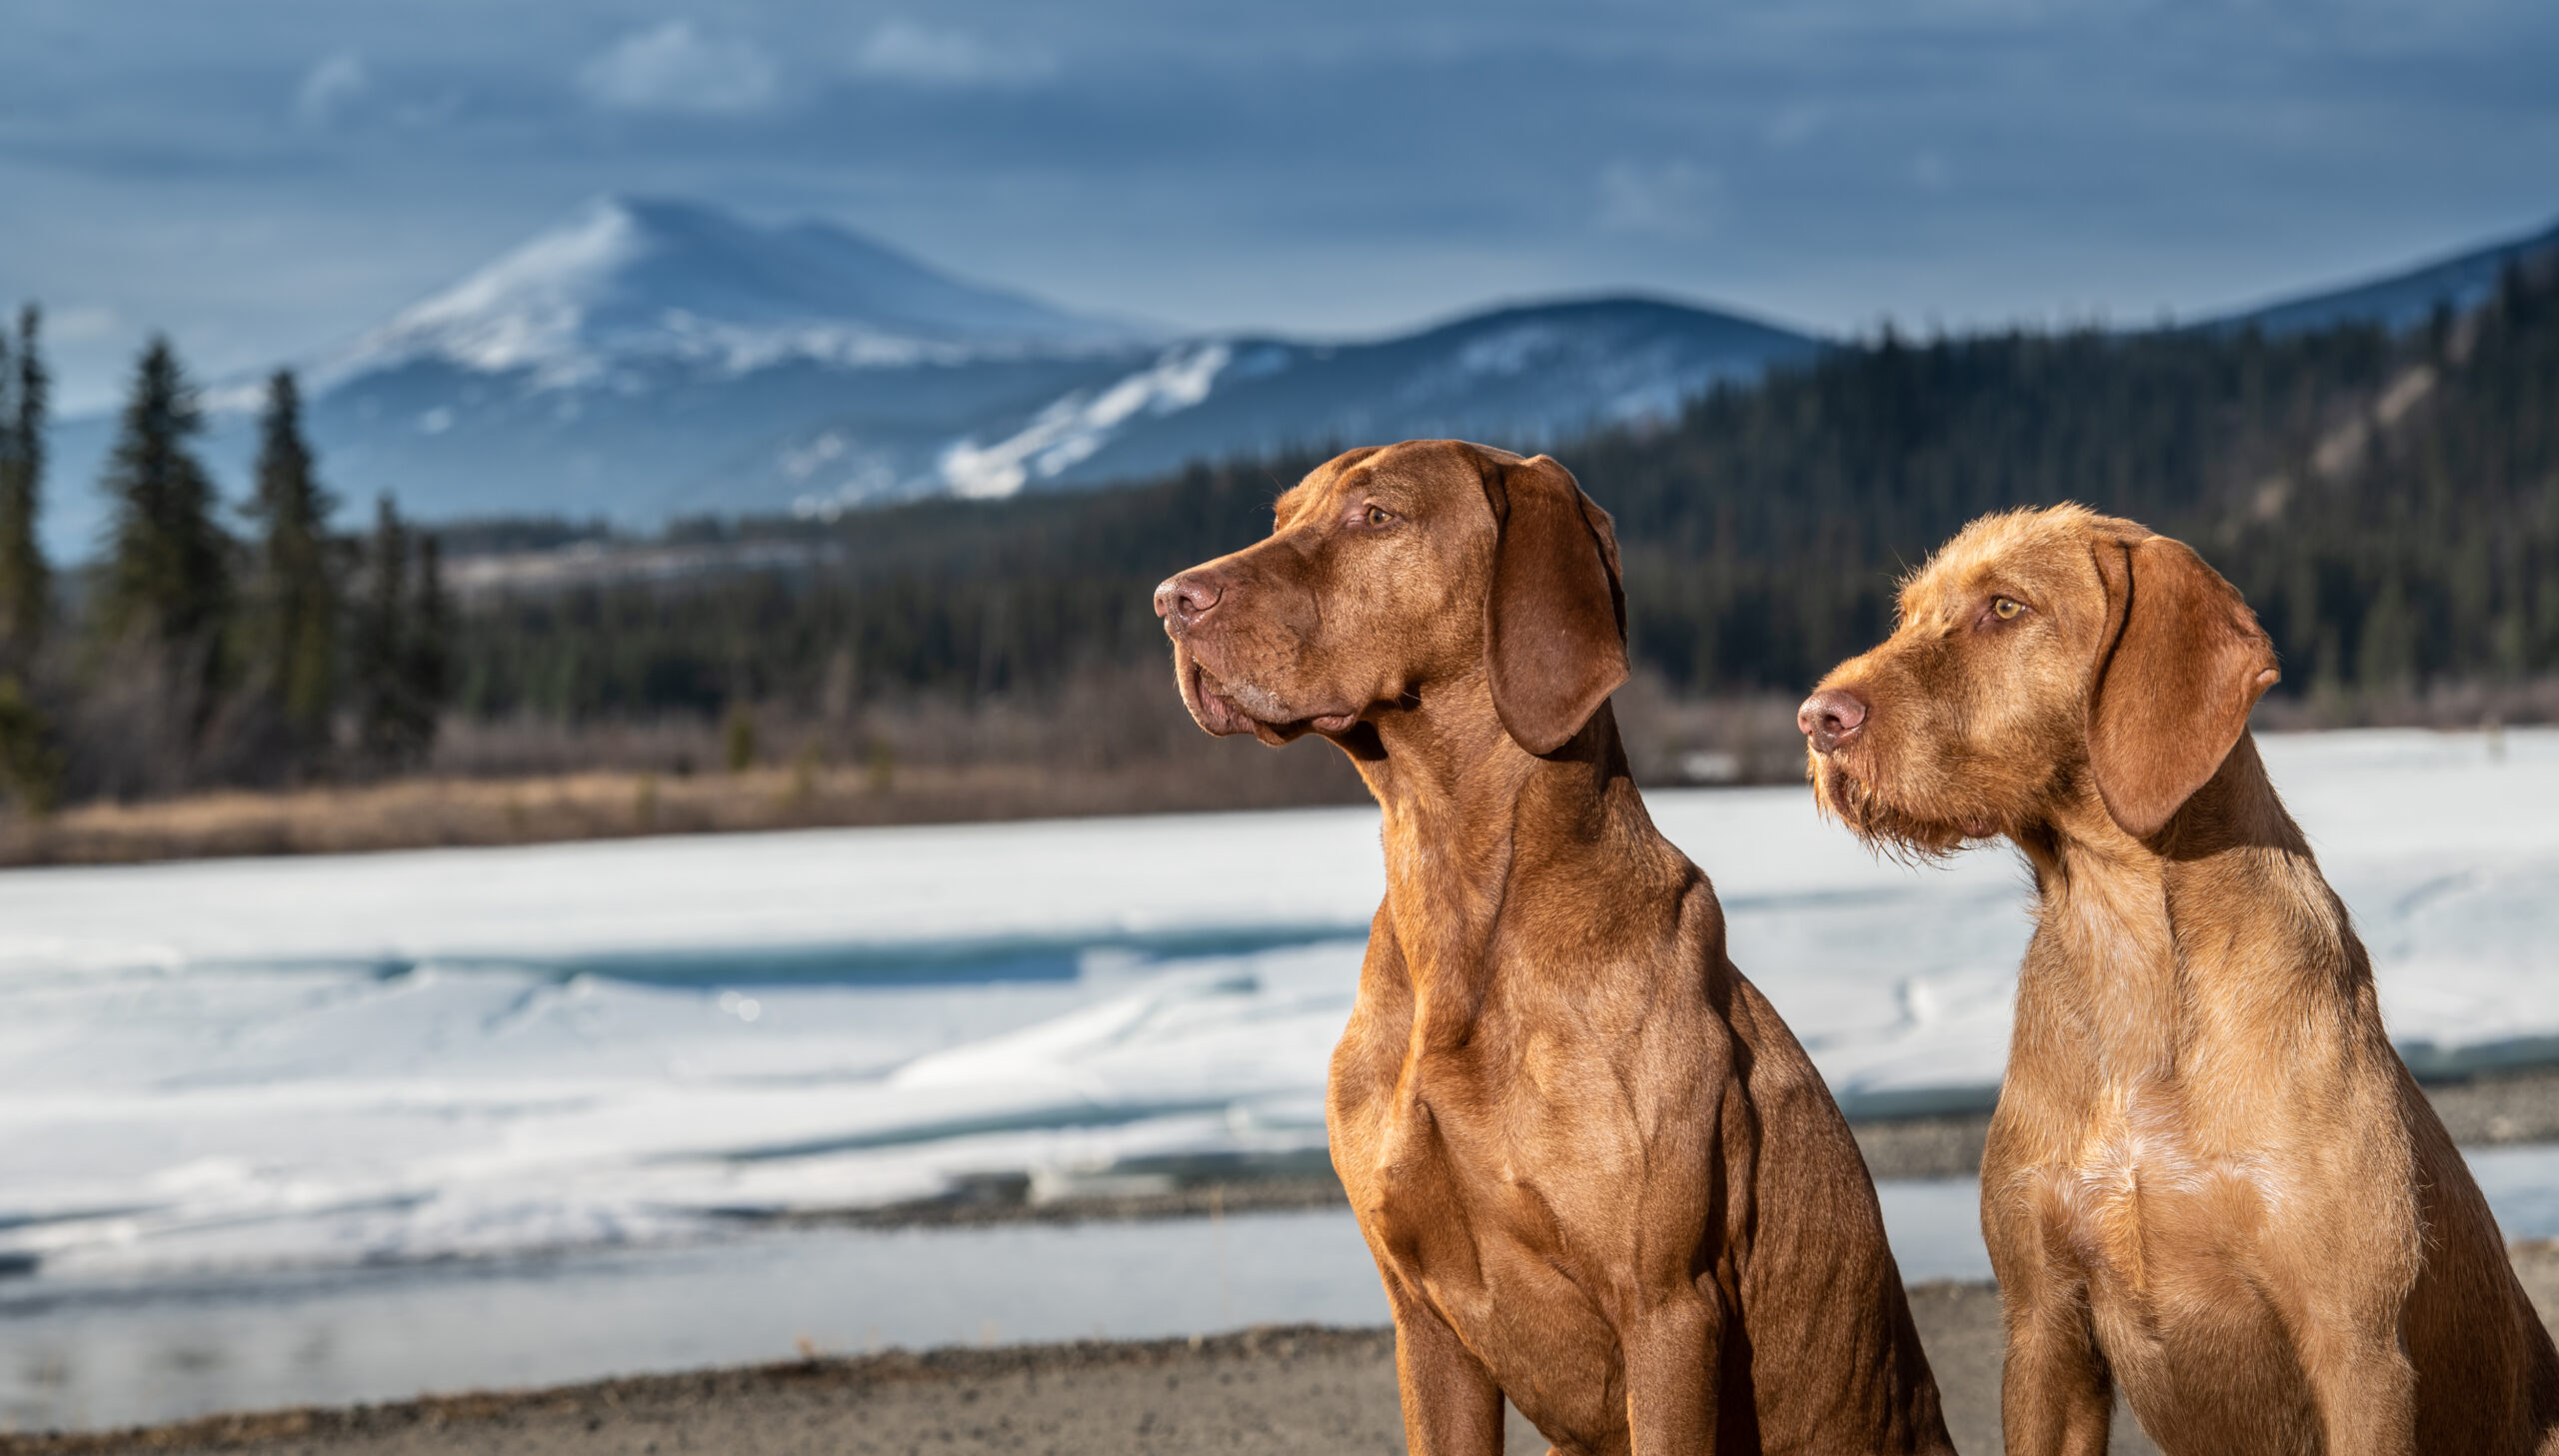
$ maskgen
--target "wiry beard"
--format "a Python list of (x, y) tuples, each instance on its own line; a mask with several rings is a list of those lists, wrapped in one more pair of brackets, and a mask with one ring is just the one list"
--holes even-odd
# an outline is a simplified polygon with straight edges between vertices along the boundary
[(1926, 863), (1941, 860), (1962, 849), (1968, 840), (1989, 837), (1997, 831), (1981, 826), (1968, 827), (1912, 812), (1840, 766), (1832, 755), (1810, 750), (1807, 763), (1817, 807), (1875, 849), (1894, 857)]

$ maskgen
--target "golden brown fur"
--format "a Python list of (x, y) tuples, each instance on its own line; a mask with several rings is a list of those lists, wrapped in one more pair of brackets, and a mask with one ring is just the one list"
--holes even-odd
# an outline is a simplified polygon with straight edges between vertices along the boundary
[(2003, 1423), (2014, 1456), (2102, 1453), (2115, 1386), (2166, 1453), (2519, 1453), (2559, 1451), (2559, 1358), (2511, 1272), (2496, 1225), (2458, 1153), (2385, 1037), (2365, 949), (2262, 768), (2245, 718), (2275, 674), (2271, 647), (2236, 592), (2183, 546), (2125, 522), (2066, 507), (1984, 518), (1947, 544), (1905, 587), (1893, 637), (1833, 672), (1803, 709), (1819, 802), (1869, 839), (1930, 854), (2001, 834), (2024, 850), (2038, 882), (2037, 927), (2021, 972), (2012, 1050), (1982, 1169), (1984, 1227), (2007, 1312)]
[(1315, 730), (1350, 754), (1381, 803), (1388, 890), (1374, 920), (1355, 1009), (1333, 1059), (1327, 1106), (1333, 1157), (1381, 1273), (1394, 1317), (1407, 1436), (1416, 1454), (1496, 1452), (1504, 1395), (1564, 1452), (1946, 1452), (1938, 1404), (1855, 1142), (1802, 1049), (1725, 954), (1722, 915), (1705, 877), (1650, 824), (1604, 700), (1625, 676), (1621, 598), (1609, 522), (1558, 465), (1443, 440), (1345, 454), (1281, 497), (1269, 540), (1170, 580), (1159, 592), (1185, 700), (1211, 732), (1252, 731), (1274, 743)]

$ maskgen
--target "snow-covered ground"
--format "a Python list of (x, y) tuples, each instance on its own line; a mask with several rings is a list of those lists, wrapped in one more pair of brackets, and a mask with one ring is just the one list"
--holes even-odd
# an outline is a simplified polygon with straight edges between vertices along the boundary
[[(1199, 1159), (1300, 1159), (1321, 1146), (1320, 1086), (1381, 880), (1373, 811), (1345, 809), (650, 840), (528, 848), (9, 872), (0, 883), (0, 1255), (63, 1287), (566, 1248), (716, 1241), (741, 1212), (851, 1205), (932, 1194), (977, 1175), (1029, 1175), (1036, 1193), (1145, 1179)], [(2024, 920), (2022, 873), (2008, 854), (1978, 851), (1941, 870), (1876, 861), (1789, 788), (1655, 793), (1657, 819), (1713, 876), (1729, 912), (1732, 955), (1788, 1017), (1852, 1112), (1977, 1102), (1998, 1077)], [(2265, 739), (2268, 763), (2371, 944), (2396, 1034), (2428, 1058), (2541, 1057), (2559, 1036), (2559, 732), (2357, 733)]]

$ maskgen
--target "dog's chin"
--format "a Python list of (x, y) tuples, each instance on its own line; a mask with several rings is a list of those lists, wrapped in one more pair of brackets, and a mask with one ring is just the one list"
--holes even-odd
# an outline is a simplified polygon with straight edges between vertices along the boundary
[(1808, 750), (1808, 764), (1817, 806), (1872, 847), (1897, 855), (1932, 861), (1952, 855), (1970, 843), (1997, 838), (2005, 829), (1995, 817), (1986, 814), (1950, 816), (1921, 810), (1901, 801), (1884, 786), (1841, 761), (1842, 754)]
[(1247, 706), (1247, 699), (1268, 697), (1236, 693), (1212, 674), (1190, 652), (1177, 650), (1177, 674), (1185, 704), (1197, 724), (1215, 736), (1250, 732), (1269, 745), (1282, 745), (1309, 731), (1336, 733), (1346, 731), (1357, 723), (1357, 715), (1350, 712), (1303, 717), (1259, 713)]

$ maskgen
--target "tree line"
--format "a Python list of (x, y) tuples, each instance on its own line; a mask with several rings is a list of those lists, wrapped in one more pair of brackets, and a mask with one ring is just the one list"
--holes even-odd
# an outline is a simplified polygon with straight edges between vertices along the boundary
[(421, 762), (433, 743), (449, 681), (449, 613), (435, 538), (414, 533), (384, 497), (368, 538), (334, 531), (335, 500), (317, 479), (294, 374), (279, 371), (268, 382), (253, 489), (236, 532), (195, 446), (205, 424), (197, 392), (165, 339), (153, 339), (138, 360), (99, 488), (109, 498), (111, 525), (96, 559), (57, 574), (39, 540), (50, 393), (38, 311), (29, 305), (0, 345), (0, 792), (38, 812), (68, 796), (133, 796), (213, 783), (275, 784), (398, 770)]
[[(1965, 522), (1993, 510), (2076, 501), (2189, 540), (2249, 597), (2283, 654), (2286, 694), (2368, 701), (2449, 684), (2513, 683), (2559, 675), (2559, 281), (2548, 264), (2512, 270), (2487, 305), (2398, 336), (2364, 324), (2275, 337), (2244, 329), (2024, 331), (1916, 341), (1889, 331), (1755, 384), (1720, 387), (1662, 426), (1606, 431), (1551, 449), (1618, 521), (1634, 659), (1683, 695), (1797, 691), (1889, 630), (1897, 580)], [(522, 594), (479, 604), (457, 625), (456, 701), (470, 713), (585, 720), (719, 712), (733, 704), (938, 695), (963, 701), (1052, 693), (1091, 665), (1144, 663), (1166, 651), (1148, 599), (1160, 578), (1267, 533), (1271, 501), (1330, 450), (1194, 468), (1136, 489), (990, 503), (934, 502), (811, 522), (695, 523), (677, 537), (789, 536), (825, 549), (806, 566), (693, 580)]]
[[(1158, 580), (1265, 535), (1272, 501), (1332, 448), (1191, 468), (1124, 489), (985, 502), (936, 501), (816, 520), (691, 521), (666, 532), (669, 543), (796, 542), (798, 565), (446, 599), (438, 537), (413, 530), (385, 500), (362, 536), (334, 532), (290, 373), (269, 382), (254, 489), (235, 531), (192, 447), (203, 426), (195, 394), (164, 341), (142, 355), (104, 479), (114, 525), (93, 563), (54, 573), (38, 544), (47, 384), (32, 310), (0, 342), (0, 789), (28, 804), (70, 794), (140, 794), (211, 782), (262, 784), (395, 771), (424, 761), (444, 712), (596, 725), (778, 706), (837, 723), (865, 702), (1042, 703), (1166, 653), (1149, 598)], [(1967, 520), (1989, 511), (2074, 500), (2189, 540), (2244, 591), (2279, 646), (2287, 693), (2356, 705), (2440, 688), (2559, 679), (2559, 277), (2547, 261), (2511, 270), (2487, 304), (2400, 335), (2360, 324), (2274, 337), (2243, 329), (2027, 331), (1917, 340), (1890, 332), (1694, 401), (1673, 420), (1549, 446), (1619, 523), (1635, 662), (1681, 695), (1793, 694), (1888, 631), (1897, 580)], [(472, 551), (545, 549), (596, 533), (566, 522), (450, 523), (442, 534)]]

